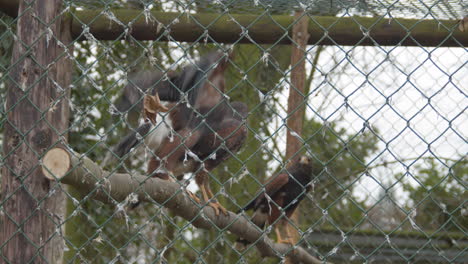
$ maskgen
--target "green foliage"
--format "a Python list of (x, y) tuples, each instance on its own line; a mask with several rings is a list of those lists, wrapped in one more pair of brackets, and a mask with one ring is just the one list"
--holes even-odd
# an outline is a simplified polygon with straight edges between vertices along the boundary
[(10, 64), (14, 40), (14, 34), (16, 30), (16, 25), (14, 22), (15, 20), (7, 15), (0, 12), (0, 70), (2, 78), (4, 73)]
[(3, 124), (5, 120), (6, 113), (4, 108), (5, 104), (6, 86), (7, 82), (9, 81), (7, 71), (11, 62), (11, 57), (13, 48), (14, 38), (14, 33), (16, 29), (14, 19), (0, 12), (0, 142), (2, 141), (3, 135)]
[(463, 201), (467, 201), (468, 197), (466, 193), (468, 177), (468, 161), (463, 156), (459, 161), (447, 168), (435, 159), (427, 159), (425, 166), (419, 165), (416, 168), (416, 172), (412, 175), (417, 183), (407, 183), (403, 184), (404, 190), (408, 192), (409, 196), (412, 201), (412, 206), (407, 210), (416, 210), (412, 213), (415, 223), (419, 229), (430, 231), (446, 231), (463, 232), (467, 230), (468, 226), (468, 219), (466, 216), (466, 206)]
[[(6, 103), (6, 91), (8, 82), (10, 81), (8, 77), (8, 71), (11, 61), (14, 39), (14, 33), (16, 30), (14, 19), (1, 12), (0, 13), (0, 146), (3, 146), (3, 126), (7, 116), (7, 109), (5, 109)], [(0, 188), (2, 183), (2, 177), (0, 173)], [(0, 225), (2, 224), (0, 221)]]
[(303, 231), (325, 228), (348, 229), (357, 225), (365, 217), (366, 209), (364, 202), (359, 202), (352, 196), (354, 185), (359, 176), (363, 174), (367, 167), (365, 161), (377, 148), (376, 129), (363, 131), (356, 134), (349, 134), (345, 128), (340, 127), (335, 122), (325, 125), (312, 119), (305, 121), (303, 133), (307, 139), (307, 152), (311, 153), (317, 163), (314, 172), (315, 177), (311, 194), (311, 199), (306, 199), (301, 205), (301, 221), (300, 226)]

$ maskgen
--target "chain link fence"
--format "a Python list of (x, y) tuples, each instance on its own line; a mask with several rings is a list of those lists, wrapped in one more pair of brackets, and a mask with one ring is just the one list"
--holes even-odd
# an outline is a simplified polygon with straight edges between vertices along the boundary
[[(65, 1), (53, 19), (46, 21), (35, 8), (36, 1), (0, 1), (0, 78), (2, 165), (1, 176), (0, 224), (2, 229), (0, 244), (1, 263), (20, 263), (8, 250), (16, 242), (16, 256), (30, 263), (55, 263), (44, 252), (56, 239), (60, 245), (58, 254), (62, 263), (275, 263), (288, 261), (350, 263), (465, 263), (468, 256), (467, 154), (468, 28), (468, 4), (463, 1), (375, 1), (189, 0), (167, 1), (126, 0), (100, 1)], [(258, 212), (238, 212), (264, 191), (269, 191), (268, 182), (281, 173), (292, 174), (291, 167), (301, 154), (311, 158), (310, 180), (293, 200), (292, 205), (302, 198), (294, 216), (287, 217), (290, 207), (284, 203), (274, 224), (256, 228), (251, 220)], [(75, 177), (83, 166), (83, 183), (63, 180), (50, 169), (40, 171), (46, 153), (57, 147), (65, 149), (72, 157), (65, 177)], [(207, 213), (213, 205), (204, 200), (199, 174), (205, 171), (215, 200), (231, 212), (224, 225), (222, 211), (219, 217)], [(151, 110), (145, 103), (145, 96), (156, 93), (165, 101), (170, 101), (167, 112), (158, 114), (152, 128), (143, 132), (138, 128), (151, 121)], [(288, 226), (297, 233), (293, 248), (280, 249), (263, 238), (278, 239), (273, 226)], [(309, 22), (307, 46), (301, 48), (292, 35), (298, 15)], [(303, 52), (304, 90), (297, 89), (293, 76), (302, 66), (291, 63), (295, 47)], [(19, 21), (30, 18), (40, 29), (29, 42), (21, 39)], [(69, 83), (50, 73), (63, 59), (71, 63)], [(240, 223), (264, 234), (242, 248), (238, 247), (240, 234), (249, 237)], [(30, 226), (37, 215), (54, 227), (50, 234), (44, 231), (36, 241), (30, 230), (40, 230), (45, 226)], [(44, 80), (52, 91), (45, 107), (36, 105), (40, 91), (34, 90)], [(31, 60), (40, 70), (33, 75), (16, 73), (22, 60)], [(157, 176), (167, 173), (169, 180), (152, 182), (155, 176), (148, 164), (162, 158)], [(36, 54), (43, 44), (47, 48), (55, 42), (61, 52), (54, 54)], [(127, 153), (120, 153), (118, 145), (133, 133), (135, 144), (126, 143)], [(23, 128), (13, 118), (28, 120), (31, 111), (40, 113)], [(25, 159), (13, 166), (12, 160), (32, 153), (37, 160), (30, 163)], [(267, 197), (270, 212), (284, 198)], [(287, 149), (294, 139), (300, 146), (291, 154)], [(63, 131), (54, 127), (58, 118), (67, 125)], [(62, 40), (58, 32), (68, 31), (70, 43)], [(292, 90), (302, 95), (300, 101), (290, 100)], [(34, 183), (45, 187), (47, 192), (35, 193)], [(53, 56), (47, 65), (41, 64), (40, 56)], [(291, 119), (302, 124), (302, 129), (290, 128)], [(61, 197), (58, 203), (48, 203), (50, 197)], [(287, 259), (284, 254), (295, 254), (303, 257)], [(43, 177), (48, 171), (52, 176), (52, 182)], [(128, 186), (135, 187), (128, 196), (125, 191)], [(19, 56), (15, 56), (14, 45), (19, 46)], [(52, 128), (53, 141), (45, 131)], [(123, 174), (128, 181), (116, 181)], [(53, 26), (58, 20), (63, 29)]]

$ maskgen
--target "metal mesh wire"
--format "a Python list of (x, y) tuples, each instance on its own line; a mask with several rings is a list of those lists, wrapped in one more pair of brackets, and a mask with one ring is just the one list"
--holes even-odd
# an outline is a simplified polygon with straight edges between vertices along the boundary
[[(464, 263), (467, 258), (467, 172), (467, 123), (468, 51), (462, 43), (458, 47), (397, 46), (307, 46), (304, 129), (300, 140), (303, 146), (301, 151), (312, 157), (314, 166), (311, 187), (298, 209), (299, 222), (288, 221), (301, 235), (298, 244), (320, 260), (341, 263), (410, 263)], [(167, 80), (170, 71), (179, 72), (212, 50), (234, 54), (225, 73), (227, 98), (245, 103), (249, 109), (246, 123), (248, 135), (242, 149), (209, 173), (211, 186), (217, 200), (229, 210), (235, 212), (254, 199), (266, 179), (286, 167), (287, 102), (289, 89), (295, 89), (291, 83), (291, 45), (251, 43), (230, 45), (206, 40), (211, 36), (201, 36), (197, 42), (161, 41), (143, 41), (124, 33), (114, 40), (98, 40), (89, 30), (89, 24), (82, 22), (82, 39), (73, 41), (74, 53), (65, 55), (73, 62), (73, 76), (69, 101), (71, 112), (70, 117), (68, 147), (102, 165), (105, 156), (114, 151), (118, 142), (141, 123), (142, 93), (137, 95), (129, 111), (119, 111), (117, 105), (126, 95), (122, 95), (126, 84), (138, 82), (142, 72), (152, 76), (158, 71), (163, 73), (161, 81)], [(64, 263), (278, 263), (276, 258), (263, 258), (252, 245), (243, 251), (234, 249), (237, 235), (215, 228), (209, 231), (200, 229), (165, 208), (166, 204), (142, 202), (136, 209), (129, 209), (129, 201), (105, 203), (92, 199), (91, 194), (57, 184), (55, 191), (67, 193), (67, 214), (56, 228), (64, 228)], [(255, 14), (260, 18), (279, 14), (290, 15), (296, 10), (305, 10), (308, 18), (325, 15), (341, 19), (355, 16), (441, 20), (460, 19), (468, 14), (466, 1), (272, 1), (223, 0), (185, 1), (65, 1), (66, 10), (75, 22), (81, 20), (76, 11), (92, 9), (127, 28), (113, 12), (114, 8), (141, 10), (140, 16), (150, 21), (157, 21), (150, 11), (176, 12), (180, 20), (202, 13), (230, 14)], [(10, 110), (5, 108), (6, 90), (18, 85), (9, 75), (15, 61), (11, 61), (12, 46), (22, 44), (16, 35), (16, 25), (21, 13), (15, 19), (3, 14), (0, 18), (0, 94), (2, 131)], [(148, 159), (153, 155), (151, 147), (141, 143), (140, 150), (106, 167), (110, 171), (145, 175)], [(178, 182), (196, 194), (200, 191), (190, 173)], [(3, 194), (0, 203), (0, 222), (9, 216), (3, 206), (11, 196)], [(2, 154), (2, 165), (13, 152)], [(40, 37), (54, 38), (46, 29)], [(2, 253), (2, 262), (15, 264)], [(275, 239), (273, 230), (266, 228), (267, 235)], [(170, 32), (173, 22), (160, 30)], [(0, 134), (2, 145), (10, 139)], [(0, 251), (8, 242), (8, 238), (0, 243)], [(25, 47), (28, 52), (35, 47)]]

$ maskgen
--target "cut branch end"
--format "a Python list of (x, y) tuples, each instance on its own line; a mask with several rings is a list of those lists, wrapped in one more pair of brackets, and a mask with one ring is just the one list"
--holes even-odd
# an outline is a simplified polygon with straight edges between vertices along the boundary
[(59, 179), (65, 176), (68, 171), (69, 171), (71, 162), (70, 155), (67, 151), (62, 148), (53, 148), (46, 153), (43, 159), (42, 171), (45, 177), (50, 180), (54, 180)]

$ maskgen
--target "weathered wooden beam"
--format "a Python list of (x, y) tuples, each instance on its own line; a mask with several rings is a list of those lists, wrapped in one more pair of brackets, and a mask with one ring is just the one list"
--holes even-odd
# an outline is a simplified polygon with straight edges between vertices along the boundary
[[(126, 37), (130, 35), (137, 40), (177, 41), (196, 42), (201, 41), (225, 43), (290, 44), (292, 37), (292, 27), (295, 22), (294, 17), (285, 15), (265, 15), (260, 17), (256, 14), (224, 14), (204, 13), (196, 14), (161, 12), (150, 12), (151, 16), (147, 18), (141, 10), (119, 9), (107, 10), (73, 10), (74, 16), (72, 27), (73, 37), (82, 40), (86, 39), (87, 32), (91, 33), (96, 40), (113, 40)], [(463, 32), (459, 29), (457, 20), (429, 20), (388, 18), (311, 16), (309, 23), (308, 30), (310, 37), (308, 41), (308, 45), (344, 45), (371, 46), (375, 45), (388, 46), (436, 46), (453, 47), (468, 46), (468, 32)], [(16, 1), (0, 0), (0, 10), (11, 14), (13, 9), (11, 3)]]
[(2, 180), (0, 196), (0, 263), (61, 263), (64, 246), (62, 232), (65, 200), (63, 192), (55, 189), (57, 186), (45, 179), (40, 169), (39, 160), (50, 147), (65, 143), (69, 126), (69, 110), (68, 106), (71, 77), (73, 71), (71, 62), (68, 58), (73, 53), (70, 34), (70, 20), (61, 19), (62, 0), (36, 1), (24, 1), (19, 4), (19, 10), (23, 15), (18, 17), (16, 32), (17, 40), (14, 45), (7, 86), (5, 111), (7, 115), (4, 123), (3, 162), (1, 169)]
[[(151, 12), (152, 19), (147, 19), (140, 10), (112, 10), (112, 14), (116, 17), (106, 15), (100, 10), (82, 10), (75, 13), (78, 18), (73, 21), (72, 31), (75, 37), (85, 39), (83, 32), (86, 26), (96, 39), (103, 40), (112, 40), (124, 37), (128, 34), (138, 40), (179, 41), (194, 42), (201, 41), (226, 43), (291, 44), (292, 34), (292, 26), (296, 23), (294, 17), (284, 15), (270, 16), (263, 16), (244, 14), (215, 14), (211, 13), (195, 14), (187, 14), (163, 12)], [(394, 19), (358, 17), (339, 17), (312, 16), (308, 24), (309, 45), (354, 45), (363, 46), (376, 45), (393, 46), (397, 45), (406, 46), (450, 46), (457, 47), (468, 45), (468, 32), (462, 32), (457, 28), (458, 22), (454, 20), (440, 20)]]

